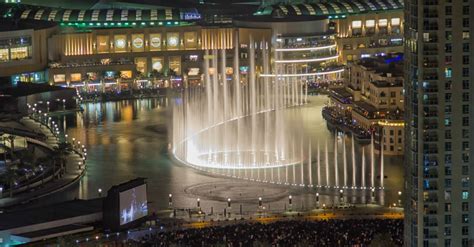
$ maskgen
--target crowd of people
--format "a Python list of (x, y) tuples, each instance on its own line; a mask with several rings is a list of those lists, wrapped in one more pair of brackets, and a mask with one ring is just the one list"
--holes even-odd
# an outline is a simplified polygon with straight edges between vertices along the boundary
[(373, 241), (382, 241), (385, 246), (403, 246), (403, 220), (373, 219), (351, 219), (349, 220), (307, 221), (299, 220), (279, 221), (267, 224), (249, 222), (220, 226), (215, 226), (198, 229), (185, 229), (174, 231), (164, 231), (148, 234), (135, 244), (142, 246), (352, 246), (370, 246), (373, 244), (378, 247)]

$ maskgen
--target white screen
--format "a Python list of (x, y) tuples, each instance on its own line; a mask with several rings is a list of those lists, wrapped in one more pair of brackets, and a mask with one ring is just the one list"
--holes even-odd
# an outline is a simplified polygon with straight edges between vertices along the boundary
[(146, 216), (148, 215), (147, 201), (146, 184), (144, 184), (129, 190), (120, 193), (120, 225), (126, 224)]

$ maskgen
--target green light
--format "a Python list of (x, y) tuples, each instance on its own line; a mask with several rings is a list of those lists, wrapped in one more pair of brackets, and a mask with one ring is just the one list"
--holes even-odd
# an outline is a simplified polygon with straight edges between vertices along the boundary
[(64, 23), (60, 23), (61, 27), (62, 26), (66, 25)]
[(104, 26), (108, 26), (108, 23), (104, 23)]
[(113, 26), (116, 24), (114, 23), (109, 24), (112, 26)]
[(93, 23), (89, 23), (89, 26), (93, 26)]
[(119, 22), (119, 23), (116, 24), (119, 26), (121, 26), (123, 24)]
[(165, 24), (170, 25), (171, 25), (171, 22), (168, 22)]
[(101, 23), (96, 23), (97, 26), (101, 26)]
[(163, 25), (163, 22), (159, 22), (159, 25)]
[(175, 25), (178, 25), (180, 23), (178, 22), (174, 22)]
[(128, 26), (130, 24), (127, 22), (123, 25)]
[(155, 25), (155, 23), (153, 22), (149, 23), (152, 25)]
[(134, 22), (131, 24), (134, 26), (137, 24)]
[(146, 23), (145, 22), (141, 22), (141, 25), (145, 25)]

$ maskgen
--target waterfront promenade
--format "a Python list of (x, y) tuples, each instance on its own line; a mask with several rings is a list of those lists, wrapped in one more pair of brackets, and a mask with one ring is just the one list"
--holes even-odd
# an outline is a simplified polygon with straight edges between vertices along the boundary
[[(10, 191), (3, 190), (0, 196), (0, 209), (5, 209), (20, 204), (25, 204), (56, 192), (61, 191), (73, 184), (79, 181), (86, 171), (84, 163), (84, 155), (79, 151), (73, 150), (70, 152), (65, 152), (60, 158), (64, 160), (64, 166), (60, 169), (55, 170), (40, 179), (29, 181), (25, 184), (13, 188), (12, 197), (10, 197)], [(0, 124), (0, 128), (5, 133), (13, 134), (25, 137), (28, 145), (34, 145), (44, 149), (51, 154), (57, 152), (60, 144), (60, 140), (53, 132), (50, 127), (30, 117), (23, 117), (18, 121)]]

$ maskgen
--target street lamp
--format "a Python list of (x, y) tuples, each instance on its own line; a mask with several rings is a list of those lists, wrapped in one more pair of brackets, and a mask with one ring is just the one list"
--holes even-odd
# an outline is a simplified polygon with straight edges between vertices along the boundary
[(340, 192), (340, 203), (343, 204), (343, 190), (342, 189), (338, 192)]
[(102, 197), (102, 190), (100, 187), (98, 190), (99, 197)]
[(292, 195), (290, 195), (288, 196), (289, 204), (289, 208), (291, 212), (292, 209)]
[(400, 191), (398, 191), (398, 205), (401, 207), (402, 206), (401, 201), (402, 192)]
[(171, 209), (172, 205), (172, 195), (170, 192), (169, 197), (169, 206)]
[(318, 206), (319, 204), (319, 193), (316, 193), (316, 202)]
[(0, 187), (0, 198), (4, 197), (3, 196), (3, 187)]
[(231, 200), (229, 197), (227, 200), (228, 204), (228, 208), (231, 208)]
[(375, 188), (372, 188), (371, 191), (371, 196), (372, 202), (375, 202)]
[(258, 198), (259, 202), (259, 206), (261, 209), (262, 205), (262, 197), (260, 197)]

